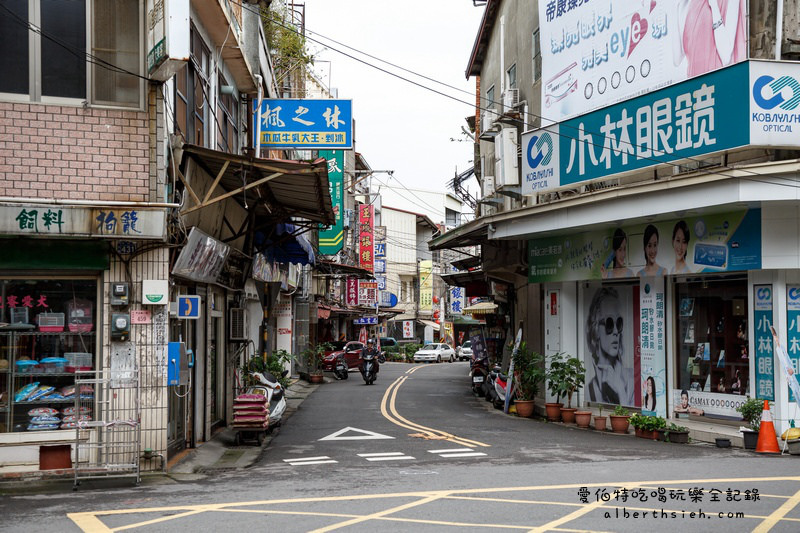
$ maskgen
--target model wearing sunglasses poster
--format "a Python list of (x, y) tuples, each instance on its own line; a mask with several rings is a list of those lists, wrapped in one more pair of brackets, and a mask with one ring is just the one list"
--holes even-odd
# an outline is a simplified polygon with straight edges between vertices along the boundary
[(635, 406), (635, 384), (633, 358), (632, 315), (632, 288), (627, 285), (617, 287), (602, 287), (587, 291), (586, 298), (592, 297), (586, 311), (585, 334), (587, 350), (592, 357), (586, 358), (589, 370), (587, 377), (586, 398), (590, 401), (618, 405)]

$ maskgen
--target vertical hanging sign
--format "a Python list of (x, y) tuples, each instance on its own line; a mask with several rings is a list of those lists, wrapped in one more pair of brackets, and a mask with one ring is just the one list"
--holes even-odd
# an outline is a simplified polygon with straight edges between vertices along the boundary
[[(800, 368), (800, 330), (800, 286), (795, 285), (793, 286), (787, 286), (787, 322), (788, 326), (787, 331), (787, 350), (792, 369), (796, 374)], [(795, 401), (793, 392), (790, 388), (789, 395), (789, 402)]]
[(342, 249), (344, 236), (343, 217), (343, 180), (344, 152), (340, 150), (323, 150), (318, 153), (327, 160), (328, 169), (329, 190), (331, 197), (335, 223), (331, 226), (321, 226), (319, 233), (319, 252), (324, 255), (334, 255)]
[(359, 261), (361, 268), (365, 269), (371, 272), (374, 270), (374, 209), (373, 205), (363, 204), (359, 206)]
[[(641, 368), (642, 414), (666, 417), (666, 378), (664, 283), (664, 276), (642, 277), (640, 283), (640, 351)], [(648, 381), (650, 381), (650, 387), (655, 398), (655, 402), (645, 397), (648, 393)]]
[(463, 314), (463, 310), (465, 302), (465, 289), (461, 287), (450, 287), (450, 306), (449, 310), (450, 314), (457, 315)]
[(346, 302), (347, 306), (354, 307), (358, 305), (358, 278), (347, 278), (346, 287)]
[[(773, 320), (773, 301), (771, 285), (754, 285), (754, 317), (755, 351), (755, 393), (757, 398), (774, 401), (774, 355), (773, 351), (771, 327)], [(794, 312), (795, 319), (799, 309), (797, 301), (793, 304), (789, 302), (787, 311), (790, 321)], [(741, 340), (746, 339), (746, 328), (742, 328), (741, 332), (737, 331), (737, 336)]]
[(419, 306), (420, 310), (431, 311), (433, 304), (433, 287), (432, 264), (432, 260), (423, 260), (419, 262), (419, 275), (420, 279), (419, 284)]

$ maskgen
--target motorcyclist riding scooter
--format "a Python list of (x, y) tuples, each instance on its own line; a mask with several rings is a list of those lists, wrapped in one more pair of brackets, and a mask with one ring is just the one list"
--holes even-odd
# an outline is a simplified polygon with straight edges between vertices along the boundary
[(372, 384), (375, 380), (379, 371), (379, 364), (378, 360), (379, 352), (376, 347), (373, 339), (369, 339), (366, 346), (361, 350), (361, 364), (359, 365), (359, 369), (366, 384), (368, 385)]

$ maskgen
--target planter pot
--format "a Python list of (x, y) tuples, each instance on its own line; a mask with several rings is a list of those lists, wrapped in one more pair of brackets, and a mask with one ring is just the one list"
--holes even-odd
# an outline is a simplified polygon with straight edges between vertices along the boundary
[(563, 408), (563, 406), (560, 410), (562, 421), (564, 424), (568, 423), (570, 424), (575, 423), (575, 414), (578, 408)]
[(728, 448), (731, 446), (731, 442), (729, 438), (715, 438), (715, 443), (718, 448)]
[(556, 422), (560, 421), (561, 417), (561, 407), (564, 405), (561, 403), (546, 403), (546, 415), (548, 421)]
[(309, 374), (309, 379), (310, 383), (322, 383), (323, 381), (323, 375), (321, 374)]
[(680, 444), (688, 444), (689, 440), (689, 431), (676, 431), (668, 430), (665, 435), (668, 442)]
[(629, 416), (610, 415), (611, 426), (614, 433), (625, 434), (628, 432), (629, 422)]
[(744, 448), (746, 449), (755, 450), (757, 445), (758, 438), (759, 432), (750, 430), (742, 431), (744, 443)]
[(575, 420), (578, 427), (584, 428), (588, 428), (590, 424), (592, 415), (590, 411), (575, 411)]
[(606, 430), (607, 418), (606, 416), (595, 416), (594, 419), (595, 425), (595, 429), (598, 431), (604, 431)]
[(654, 430), (648, 430), (642, 429), (641, 428), (639, 437), (646, 439), (653, 440), (657, 440), (657, 432)]
[(534, 400), (516, 400), (515, 402), (517, 415), (521, 417), (532, 417), (534, 410)]
[(666, 439), (665, 435), (667, 430), (662, 428), (656, 430), (657, 438), (658, 441), (666, 441)]
[(787, 449), (790, 454), (795, 455), (800, 455), (800, 439), (789, 439), (787, 442)]

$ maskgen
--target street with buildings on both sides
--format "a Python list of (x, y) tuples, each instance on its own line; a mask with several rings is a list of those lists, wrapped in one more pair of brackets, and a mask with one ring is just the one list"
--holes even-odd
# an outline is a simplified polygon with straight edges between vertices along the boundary
[[(70, 481), (3, 484), (0, 511), (2, 531), (129, 531), (250, 530), (307, 531), (374, 531), (377, 527), (393, 531), (489, 530), (576, 531), (670, 531), (797, 531), (800, 526), (800, 476), (794, 467), (795, 457), (758, 454), (738, 448), (721, 449), (707, 443), (674, 444), (504, 414), (470, 392), (467, 362), (414, 365), (393, 362), (382, 365), (376, 385), (367, 387), (355, 371), (344, 381), (328, 380), (318, 387), (298, 383), (289, 388), (290, 415), (264, 446), (235, 446), (221, 437), (203, 446), (166, 474), (146, 474), (138, 487), (126, 479), (84, 482), (74, 493)], [(204, 448), (219, 445), (218, 453), (204, 456)], [(249, 462), (236, 462), (243, 454), (251, 458)]]

